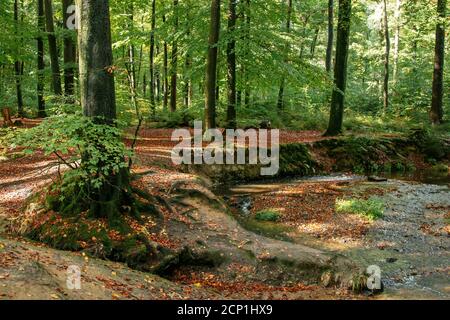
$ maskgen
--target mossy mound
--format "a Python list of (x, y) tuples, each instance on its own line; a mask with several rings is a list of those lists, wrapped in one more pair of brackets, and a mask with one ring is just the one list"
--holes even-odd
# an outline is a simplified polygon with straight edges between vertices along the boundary
[[(142, 271), (166, 275), (185, 264), (191, 265), (214, 266), (222, 262), (215, 253), (207, 252), (194, 252), (189, 248), (183, 248), (170, 241), (161, 241), (162, 245), (154, 240), (150, 235), (158, 234), (161, 218), (144, 210), (138, 215), (130, 215), (127, 208), (123, 208), (119, 218), (111, 219), (111, 217), (97, 217), (89, 212), (89, 207), (81, 205), (76, 211), (55, 211), (61, 207), (67, 209), (65, 198), (61, 198), (54, 188), (49, 188), (43, 192), (34, 195), (28, 200), (22, 217), (17, 223), (15, 231), (32, 240), (44, 243), (55, 249), (80, 252), (92, 257), (126, 263), (131, 268)], [(134, 192), (141, 197), (135, 199), (141, 204), (137, 208), (143, 208), (151, 205), (150, 196), (144, 192), (135, 190)], [(148, 199), (147, 205), (141, 201)], [(156, 206), (152, 205), (152, 210), (156, 210)]]
[(416, 146), (425, 157), (427, 161), (432, 162), (440, 161), (446, 159), (450, 160), (450, 142), (444, 138), (440, 137), (433, 133), (429, 130), (421, 128), (417, 128), (412, 130), (408, 136), (409, 141)]
[(328, 157), (334, 162), (333, 171), (348, 171), (367, 174), (377, 173), (385, 171), (390, 172), (403, 172), (413, 170), (415, 166), (408, 159), (408, 155), (417, 151), (416, 147), (410, 144), (408, 139), (400, 137), (344, 137), (335, 139), (325, 140), (315, 143), (314, 147), (325, 149)]

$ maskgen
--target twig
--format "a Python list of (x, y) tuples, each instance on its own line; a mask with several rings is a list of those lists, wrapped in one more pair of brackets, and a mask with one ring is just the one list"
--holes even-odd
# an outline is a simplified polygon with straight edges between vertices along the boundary
[(77, 168), (73, 166), (64, 159), (55, 151), (53, 153), (59, 158), (61, 162), (65, 164), (65, 165), (69, 167), (73, 170), (74, 170)]

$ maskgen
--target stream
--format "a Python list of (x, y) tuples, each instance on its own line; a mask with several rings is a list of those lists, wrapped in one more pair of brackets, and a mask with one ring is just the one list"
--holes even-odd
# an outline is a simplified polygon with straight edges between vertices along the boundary
[(334, 182), (356, 189), (376, 186), (390, 191), (378, 196), (385, 203), (385, 211), (383, 217), (371, 223), (368, 232), (358, 241), (345, 241), (337, 242), (314, 239), (309, 235), (299, 234), (289, 240), (324, 250), (334, 251), (346, 256), (364, 268), (374, 265), (381, 269), (384, 292), (376, 297), (380, 299), (450, 299), (450, 238), (449, 234), (450, 194), (450, 176), (434, 177), (420, 174), (397, 176), (384, 176), (389, 180), (382, 182), (368, 182), (366, 177), (355, 175), (336, 174), (325, 176), (271, 180), (230, 186), (221, 186), (214, 191), (234, 205), (243, 216), (250, 216), (254, 197), (272, 193), (287, 188), (313, 182), (319, 184)]

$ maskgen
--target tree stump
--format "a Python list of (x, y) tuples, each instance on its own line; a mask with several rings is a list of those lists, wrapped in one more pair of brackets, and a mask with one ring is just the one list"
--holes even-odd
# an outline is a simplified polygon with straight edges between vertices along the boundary
[(1, 111), (4, 122), (4, 124), (8, 126), (12, 126), (13, 124), (11, 117), (11, 112), (10, 108), (2, 108), (2, 110)]

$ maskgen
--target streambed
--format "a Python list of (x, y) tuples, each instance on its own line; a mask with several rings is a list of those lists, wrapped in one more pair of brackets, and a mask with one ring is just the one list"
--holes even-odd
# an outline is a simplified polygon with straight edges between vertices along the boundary
[[(296, 197), (295, 187), (313, 183), (319, 186), (337, 185), (341, 188), (356, 194), (363, 190), (370, 194), (371, 190), (386, 190), (381, 194), (376, 195), (385, 203), (385, 212), (381, 219), (368, 223), (367, 231), (360, 237), (342, 237), (323, 239), (315, 237), (312, 233), (305, 234), (300, 228), (286, 228), (285, 234), (287, 239), (323, 250), (335, 251), (347, 256), (362, 267), (376, 265), (381, 269), (385, 292), (376, 298), (383, 299), (450, 299), (450, 185), (450, 176), (434, 179), (425, 175), (387, 177), (387, 182), (367, 182), (366, 177), (354, 175), (332, 175), (319, 177), (273, 180), (218, 188), (216, 191), (237, 208), (238, 215), (249, 217), (254, 213), (253, 207), (262, 195), (275, 197), (289, 191), (289, 198)], [(287, 224), (282, 221), (274, 224), (282, 226)], [(331, 223), (328, 221), (323, 221), (324, 225)]]

